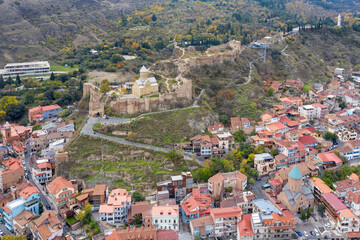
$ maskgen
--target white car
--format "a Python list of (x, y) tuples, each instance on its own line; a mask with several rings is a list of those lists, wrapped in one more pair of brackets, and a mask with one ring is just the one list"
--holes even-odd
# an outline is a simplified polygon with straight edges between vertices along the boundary
[(303, 231), (304, 236), (307, 237), (309, 236), (307, 232), (305, 231)]
[(325, 226), (329, 228), (331, 228), (332, 227), (330, 223), (326, 223)]
[(320, 236), (320, 234), (318, 230), (319, 229), (314, 229), (314, 231), (316, 235), (316, 236)]

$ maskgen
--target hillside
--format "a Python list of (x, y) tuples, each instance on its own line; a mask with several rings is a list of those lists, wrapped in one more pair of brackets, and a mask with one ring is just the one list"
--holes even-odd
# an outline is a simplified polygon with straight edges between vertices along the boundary
[(0, 66), (7, 62), (40, 59), (44, 56), (55, 56), (60, 49), (60, 45), (64, 44), (76, 47), (99, 42), (109, 37), (110, 31), (108, 21), (117, 19), (124, 14), (153, 3), (156, 0), (66, 0), (62, 1), (52, 0), (0, 0)]

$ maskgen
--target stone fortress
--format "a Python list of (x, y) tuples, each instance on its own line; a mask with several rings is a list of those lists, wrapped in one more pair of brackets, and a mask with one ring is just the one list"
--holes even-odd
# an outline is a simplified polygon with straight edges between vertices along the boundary
[[(226, 61), (234, 61), (242, 53), (241, 42), (233, 40), (225, 44), (210, 47), (207, 51), (206, 56), (185, 58), (176, 59), (180, 73), (177, 78), (181, 83), (174, 91), (164, 93), (159, 91), (159, 85), (154, 77), (149, 77), (149, 72), (144, 65), (140, 70), (140, 77), (136, 80), (132, 86), (131, 94), (123, 94), (119, 96), (113, 96), (110, 94), (104, 94), (100, 92), (99, 88), (90, 83), (84, 83), (83, 98), (89, 98), (89, 115), (94, 117), (99, 116), (103, 116), (107, 107), (116, 114), (123, 115), (134, 114), (155, 111), (160, 111), (172, 109), (191, 105), (193, 102), (193, 96), (192, 81), (184, 77), (185, 73), (204, 65), (215, 65), (224, 63)], [(196, 49), (193, 47), (189, 47), (185, 50), (190, 52)]]

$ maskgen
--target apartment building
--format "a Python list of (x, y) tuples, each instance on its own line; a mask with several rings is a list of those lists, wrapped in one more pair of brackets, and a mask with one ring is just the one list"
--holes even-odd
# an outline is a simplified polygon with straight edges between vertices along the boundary
[(127, 220), (127, 216), (130, 208), (131, 206), (131, 199), (132, 199), (127, 190), (123, 189), (114, 189), (109, 195), (107, 202), (100, 205), (99, 212), (100, 220), (109, 223), (123, 223)]
[(82, 192), (82, 194), (76, 197), (77, 201), (83, 206), (84, 206), (88, 203), (90, 203), (95, 210), (99, 209), (100, 205), (105, 203), (107, 199), (109, 194), (108, 187), (105, 185), (95, 185), (95, 187), (94, 188), (84, 189)]
[(247, 176), (243, 174), (239, 171), (235, 171), (237, 172), (219, 173), (208, 179), (208, 189), (210, 193), (215, 199), (216, 200), (220, 200), (225, 188), (227, 188), (232, 187), (233, 189), (242, 191), (246, 188), (247, 184)]
[(210, 216), (212, 217), (214, 224), (214, 236), (217, 237), (226, 237), (237, 232), (237, 224), (241, 221), (242, 211), (240, 207), (231, 207), (229, 208), (213, 208), (211, 211)]
[(189, 223), (190, 220), (201, 217), (201, 216), (208, 215), (210, 214), (210, 210), (214, 207), (214, 201), (210, 194), (201, 193), (199, 189), (197, 188), (192, 190), (192, 193), (190, 193), (182, 200), (180, 205), (181, 211), (181, 215), (184, 222)]
[(261, 176), (266, 176), (275, 173), (276, 169), (276, 166), (274, 158), (268, 153), (263, 153), (261, 154), (255, 154), (254, 165), (255, 168), (258, 172), (260, 177)]
[(24, 178), (24, 168), (20, 160), (20, 159), (11, 158), (11, 159), (4, 161), (0, 167), (0, 186), (1, 190), (3, 193), (7, 192), (10, 188), (18, 183), (20, 183)]
[(29, 114), (28, 112), (30, 122), (40, 122), (46, 119), (57, 116), (57, 114), (63, 109), (58, 105), (49, 105), (47, 106), (38, 106), (31, 109), (29, 109)]
[[(171, 180), (161, 182), (157, 183), (157, 195), (158, 199), (167, 199), (165, 198), (175, 199), (178, 204), (188, 193), (192, 192), (193, 184), (193, 178), (191, 172), (182, 172), (181, 175), (173, 176), (171, 176)], [(162, 195), (166, 195), (163, 198)]]
[(60, 176), (56, 178), (46, 186), (48, 194), (51, 199), (56, 205), (57, 207), (67, 204), (65, 203), (70, 203), (70, 204), (75, 202), (75, 196), (77, 193), (71, 181), (68, 180)]
[(153, 206), (151, 214), (152, 218), (152, 226), (157, 228), (159, 230), (168, 230), (179, 231), (179, 225), (180, 221), (179, 216), (179, 206), (177, 205), (172, 205), (166, 204), (165, 206), (161, 206), (157, 205)]
[(36, 180), (41, 184), (45, 184), (49, 183), (52, 179), (52, 168), (51, 164), (48, 159), (40, 159), (42, 160), (37, 160), (37, 162), (36, 166), (31, 169), (33, 175)]

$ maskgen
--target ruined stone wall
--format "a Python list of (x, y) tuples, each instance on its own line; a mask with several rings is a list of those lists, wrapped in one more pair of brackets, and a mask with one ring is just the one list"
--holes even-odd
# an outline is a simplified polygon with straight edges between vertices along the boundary
[[(118, 114), (135, 114), (141, 112), (148, 112), (158, 110), (165, 110), (173, 108), (175, 104), (180, 103), (180, 102), (185, 105), (188, 105), (192, 103), (192, 84), (191, 80), (183, 79), (183, 83), (175, 92), (160, 94), (159, 97), (147, 97), (139, 98), (133, 95), (129, 95), (117, 98), (114, 100), (109, 101), (107, 106), (109, 106), (111, 110)], [(89, 96), (90, 97), (89, 106), (89, 115), (96, 117), (97, 115), (101, 117), (104, 115), (105, 107), (105, 101), (100, 101), (103, 96), (96, 87), (84, 86), (84, 96)], [(88, 91), (87, 95), (85, 93), (85, 91)]]
[(233, 50), (231, 51), (215, 54), (210, 56), (206, 56), (195, 58), (191, 58), (188, 65), (187, 70), (190, 71), (190, 68), (194, 68), (206, 65), (215, 65), (224, 63), (226, 61), (233, 61), (240, 55), (241, 51), (241, 42), (237, 41), (230, 41), (226, 44), (224, 44), (217, 46), (213, 46), (208, 49), (208, 53), (224, 50), (230, 48)]

